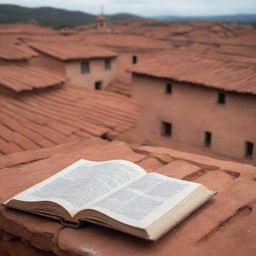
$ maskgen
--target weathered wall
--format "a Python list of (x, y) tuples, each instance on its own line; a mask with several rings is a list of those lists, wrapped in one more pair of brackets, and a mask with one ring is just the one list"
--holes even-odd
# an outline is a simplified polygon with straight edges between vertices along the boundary
[[(142, 137), (141, 140), (151, 144), (168, 146), (172, 142), (178, 142), (199, 147), (204, 150), (204, 131), (208, 131), (212, 133), (212, 145), (210, 150), (226, 155), (238, 158), (245, 158), (245, 141), (249, 141), (254, 143), (254, 152), (253, 159), (256, 160), (256, 96), (234, 93), (227, 93), (225, 106), (217, 103), (217, 96), (219, 91), (216, 89), (182, 83), (173, 82), (173, 90), (172, 94), (165, 94), (165, 85), (167, 80), (135, 75), (133, 76), (132, 91), (132, 96), (142, 104), (142, 114), (138, 124), (138, 129)], [(161, 121), (172, 122), (172, 137), (170, 138), (161, 136)]]
[(86, 86), (86, 88), (90, 88), (94, 89), (94, 85), (96, 81), (102, 81), (104, 89), (111, 81), (115, 80), (117, 71), (117, 66), (116, 59), (112, 57), (112, 66), (110, 70), (104, 70), (104, 59), (97, 59), (89, 60), (90, 64), (90, 73), (81, 73), (81, 61), (70, 61), (64, 62), (54, 58), (48, 56), (43, 54), (42, 53), (39, 57), (33, 58), (29, 61), (33, 64), (47, 69), (57, 74), (62, 75), (69, 79), (71, 83), (77, 85)]
[(94, 89), (95, 83), (97, 81), (102, 81), (103, 87), (103, 89), (111, 82), (116, 78), (117, 67), (116, 63), (116, 59), (112, 59), (111, 69), (109, 70), (105, 70), (104, 67), (104, 59), (94, 59), (89, 61), (90, 65), (90, 73), (81, 73), (81, 61), (72, 61), (66, 63), (66, 77), (70, 79), (70, 82), (76, 85), (84, 86), (88, 88)]
[[(126, 70), (133, 66), (132, 62), (132, 58), (133, 56), (137, 56), (138, 63), (151, 60), (154, 58), (158, 57), (162, 52), (161, 50), (153, 50), (143, 51), (139, 50), (129, 51), (121, 50), (123, 51), (119, 51), (119, 53), (117, 61), (117, 79), (127, 83), (131, 83), (131, 73)], [(117, 51), (117, 49), (114, 50)]]

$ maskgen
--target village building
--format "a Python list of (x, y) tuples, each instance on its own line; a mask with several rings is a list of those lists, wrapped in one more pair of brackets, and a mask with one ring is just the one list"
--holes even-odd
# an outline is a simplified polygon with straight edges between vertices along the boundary
[(134, 66), (131, 70), (133, 74), (132, 89), (132, 97), (142, 104), (142, 113), (138, 123), (136, 141), (141, 138), (140, 142), (156, 145), (172, 146), (178, 143), (195, 147), (207, 152), (213, 152), (239, 159), (246, 159), (255, 162), (256, 158), (256, 86), (255, 66), (243, 63), (237, 63), (206, 57), (174, 52), (173, 54)]
[(133, 34), (123, 33), (107, 33), (103, 34), (95, 33), (93, 34), (85, 34), (84, 38), (86, 41), (99, 46), (106, 47), (110, 50), (118, 53), (117, 66), (117, 79), (122, 82), (129, 83), (131, 82), (131, 74), (126, 70), (136, 64), (142, 62), (150, 60), (164, 53), (168, 53), (172, 48), (170, 43), (154, 39), (146, 36)]
[(106, 32), (107, 30), (107, 20), (103, 13), (101, 13), (97, 18), (95, 22), (96, 22), (96, 30), (99, 32)]
[(117, 54), (104, 48), (90, 45), (79, 42), (53, 42), (34, 42), (29, 45), (35, 50), (40, 53), (39, 57), (33, 59), (33, 64), (46, 68), (68, 79), (72, 84), (91, 89), (100, 90), (104, 89), (110, 83), (116, 79), (117, 65), (116, 60)]
[[(27, 150), (46, 148), (82, 138), (94, 138), (96, 142), (100, 137), (107, 139), (114, 139), (117, 135), (135, 127), (136, 126), (139, 111), (138, 104), (131, 99), (115, 93), (103, 91), (97, 91), (81, 86), (73, 84), (60, 72), (56, 72), (54, 58), (50, 59), (48, 68), (44, 65), (38, 65), (39, 53), (24, 45), (0, 46), (0, 156)], [(74, 51), (70, 49), (71, 53), (76, 56)], [(95, 54), (91, 52), (91, 56)]]
[[(79, 159), (98, 161), (122, 159), (136, 163), (149, 172), (153, 171), (175, 178), (201, 183), (217, 193), (210, 201), (169, 232), (159, 241), (151, 243), (120, 232), (91, 224), (77, 229), (67, 227), (54, 220), (8, 209), (0, 205), (0, 256), (65, 256), (103, 255), (116, 256), (144, 255), (151, 256), (181, 255), (194, 256), (239, 255), (255, 256), (256, 218), (256, 198), (255, 194), (256, 170), (254, 163), (256, 158), (256, 94), (255, 59), (222, 56), (218, 53), (201, 56), (176, 51), (168, 53), (171, 48), (169, 42), (132, 34), (97, 34), (87, 35), (87, 42), (110, 48), (108, 50), (73, 40), (65, 40), (60, 35), (47, 29), (37, 30), (37, 25), (3, 25), (0, 41), (5, 47), (0, 46), (0, 204), (20, 192), (49, 177)], [(22, 42), (16, 44), (17, 36), (32, 35), (37, 32), (37, 38), (56, 39), (50, 42), (29, 42), (30, 47)], [(197, 147), (202, 151), (231, 157), (226, 161), (195, 153)], [(115, 78), (128, 83), (132, 78), (132, 92)], [(248, 160), (250, 164), (239, 163), (231, 159)], [(132, 94), (132, 98), (115, 93), (119, 91), (126, 95)], [(185, 150), (189, 144), (192, 149), (192, 154)], [(133, 143), (120, 141), (122, 138)], [(115, 52), (121, 55), (119, 60)], [(127, 67), (132, 72), (126, 73)], [(185, 146), (178, 150), (180, 144)]]

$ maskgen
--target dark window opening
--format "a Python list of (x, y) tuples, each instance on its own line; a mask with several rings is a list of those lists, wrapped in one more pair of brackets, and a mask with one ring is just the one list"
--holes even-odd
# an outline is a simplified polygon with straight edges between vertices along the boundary
[(246, 142), (246, 147), (245, 151), (247, 151), (245, 153), (246, 157), (251, 158), (253, 155), (254, 147), (254, 143), (247, 141)]
[(165, 93), (168, 94), (172, 94), (172, 84), (168, 83), (165, 85)]
[(220, 104), (226, 104), (226, 94), (222, 92), (221, 91), (218, 95), (218, 101), (216, 101)]
[(212, 133), (211, 132), (207, 132), (207, 130), (204, 134), (205, 138), (204, 136), (204, 143), (205, 147), (211, 147), (212, 141)]
[(90, 73), (90, 67), (89, 62), (82, 62), (81, 65), (81, 73)]
[(95, 90), (102, 90), (102, 81), (98, 81), (96, 82), (95, 83)]
[(173, 136), (172, 135), (172, 124), (164, 121), (162, 121), (161, 124), (162, 128), (161, 126), (161, 132), (162, 136), (169, 137)]
[(104, 62), (105, 70), (111, 70), (111, 59), (106, 59)]
[(136, 64), (138, 61), (138, 57), (136, 56), (132, 56), (132, 64)]

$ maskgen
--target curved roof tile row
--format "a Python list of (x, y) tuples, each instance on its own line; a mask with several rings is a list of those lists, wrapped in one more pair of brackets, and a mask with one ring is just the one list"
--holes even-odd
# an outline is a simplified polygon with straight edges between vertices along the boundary
[(134, 101), (124, 96), (109, 92), (104, 91), (100, 92), (87, 89), (81, 88), (68, 84), (60, 88), (52, 88), (42, 92), (31, 95), (25, 95), (17, 99), (2, 95), (0, 105), (0, 154), (7, 154), (19, 151), (47, 147), (63, 143), (75, 138), (87, 138), (93, 136), (100, 137), (109, 132), (113, 131), (118, 134), (135, 126), (137, 122), (138, 112), (138, 104)]
[(42, 53), (46, 54), (61, 60), (63, 61), (74, 60), (88, 59), (99, 58), (110, 58), (115, 57), (118, 55), (117, 54), (104, 48), (99, 47), (95, 46), (87, 45), (83, 43), (75, 42), (77, 43), (71, 42), (67, 42), (63, 43), (59, 42), (43, 43), (35, 42), (37, 43), (30, 43), (31, 47)]
[(40, 67), (36, 67), (25, 63), (19, 64), (10, 64), (0, 65), (0, 84), (8, 88), (17, 92), (32, 90), (36, 88), (41, 88), (58, 85), (63, 84), (66, 79), (62, 77)]
[(255, 65), (247, 65), (244, 63), (232, 63), (208, 57), (190, 54), (173, 52), (173, 53), (155, 59), (148, 62), (139, 63), (129, 70), (133, 73), (146, 75), (160, 78), (171, 79), (181, 82), (187, 82), (230, 91), (234, 91), (242, 93), (247, 93), (256, 94), (256, 69)]

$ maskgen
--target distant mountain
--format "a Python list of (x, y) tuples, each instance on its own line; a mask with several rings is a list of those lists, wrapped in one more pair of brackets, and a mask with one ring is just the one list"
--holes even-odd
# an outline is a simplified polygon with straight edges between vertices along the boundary
[(68, 11), (60, 9), (52, 8), (48, 7), (36, 8), (30, 8), (22, 7), (14, 5), (0, 5), (0, 23), (28, 22), (32, 20), (36, 20), (40, 24), (44, 26), (50, 26), (54, 28), (62, 28), (67, 26), (69, 27), (73, 27), (92, 22), (95, 18), (95, 16), (90, 14), (85, 13), (76, 11)]
[(236, 15), (231, 15), (211, 16), (200, 16), (192, 17), (173, 16), (158, 16), (153, 18), (165, 21), (175, 21), (179, 22), (192, 21), (190, 20), (197, 21), (207, 21), (226, 22), (246, 23), (251, 23), (256, 24), (256, 14), (240, 14)]
[[(78, 11), (69, 11), (61, 9), (53, 8), (49, 7), (33, 8), (28, 8), (15, 5), (10, 5), (0, 4), (0, 23), (28, 22), (32, 20), (36, 20), (40, 24), (44, 26), (49, 26), (58, 29), (65, 27), (71, 27), (71, 28), (82, 25), (92, 23), (96, 18), (96, 16), (86, 13)], [(109, 21), (114, 22), (124, 19), (139, 19), (141, 17), (130, 14), (123, 13), (107, 16)]]
[(117, 22), (121, 20), (128, 19), (144, 19), (143, 17), (131, 14), (125, 13), (119, 13), (117, 14), (106, 16), (110, 22)]
[[(53, 28), (58, 29), (65, 27), (69, 27), (71, 28), (82, 25), (92, 23), (96, 18), (96, 16), (91, 14), (78, 11), (68, 11), (66, 10), (48, 7), (34, 8), (30, 8), (14, 5), (0, 4), (0, 23), (29, 22), (33, 20), (44, 26), (49, 26)], [(223, 22), (256, 23), (256, 14), (254, 15), (235, 15), (215, 16), (193, 17), (169, 16), (161, 16), (148, 18), (151, 19), (179, 22), (184, 22), (192, 20), (209, 20)], [(145, 19), (142, 17), (131, 14), (125, 13), (118, 13), (120, 14), (108, 15), (107, 17), (110, 22), (117, 22), (124, 19)]]

